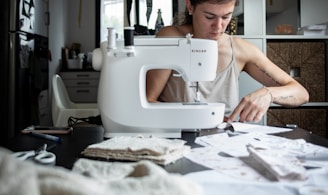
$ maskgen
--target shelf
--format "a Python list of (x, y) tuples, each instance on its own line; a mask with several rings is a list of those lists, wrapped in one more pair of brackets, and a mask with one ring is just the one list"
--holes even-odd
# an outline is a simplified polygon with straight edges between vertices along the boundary
[[(305, 108), (320, 107), (328, 107), (328, 102), (309, 102), (307, 103), (302, 105), (296, 108)], [(286, 108), (282, 106), (277, 104), (272, 104), (271, 103), (270, 108)]]
[(316, 40), (324, 39), (328, 39), (328, 35), (312, 36), (314, 35), (266, 35), (265, 38), (268, 39), (318, 39)]
[(264, 39), (281, 40), (291, 39), (312, 40), (320, 40), (327, 39), (328, 41), (328, 35), (320, 36), (302, 35), (235, 35), (233, 36), (239, 37), (245, 39)]

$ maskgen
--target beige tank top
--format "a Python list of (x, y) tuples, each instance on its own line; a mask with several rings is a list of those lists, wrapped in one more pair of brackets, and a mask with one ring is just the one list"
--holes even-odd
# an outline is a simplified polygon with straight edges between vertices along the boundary
[[(225, 113), (226, 117), (230, 115), (239, 102), (239, 84), (238, 80), (240, 72), (239, 71), (235, 60), (233, 40), (231, 36), (230, 38), (231, 45), (232, 51), (232, 59), (230, 64), (222, 72), (218, 72), (216, 77), (214, 81), (203, 82), (199, 82), (200, 101), (202, 102), (213, 103), (217, 102), (224, 103), (226, 107)], [(195, 88), (190, 86), (194, 86), (197, 84), (194, 82), (186, 82), (180, 77), (174, 75), (178, 72), (172, 71), (172, 74), (159, 98), (159, 101), (166, 102), (195, 102), (196, 93)]]

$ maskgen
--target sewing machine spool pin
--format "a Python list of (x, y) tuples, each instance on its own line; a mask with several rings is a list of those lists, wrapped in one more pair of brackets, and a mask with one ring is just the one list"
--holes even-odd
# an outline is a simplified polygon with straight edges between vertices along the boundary
[(116, 46), (117, 34), (115, 28), (109, 27), (108, 29), (107, 27), (108, 33), (108, 42), (107, 46), (108, 44), (107, 49), (110, 50), (115, 49), (118, 47)]

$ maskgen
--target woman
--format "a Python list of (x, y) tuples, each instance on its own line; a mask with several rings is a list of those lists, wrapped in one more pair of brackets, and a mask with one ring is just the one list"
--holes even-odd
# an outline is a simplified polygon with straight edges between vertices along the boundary
[[(161, 37), (183, 37), (189, 33), (195, 38), (209, 39), (218, 41), (218, 51), (219, 59), (217, 67), (217, 77), (214, 81), (208, 82), (200, 82), (198, 86), (201, 94), (201, 101), (210, 102), (221, 102), (226, 104), (225, 119), (226, 122), (233, 122), (239, 115), (239, 121), (255, 122), (259, 122), (268, 109), (272, 102), (288, 107), (296, 107), (309, 101), (309, 95), (307, 90), (285, 72), (268, 59), (265, 54), (254, 45), (240, 38), (230, 36), (224, 33), (232, 17), (233, 11), (239, 0), (186, 0), (186, 10), (184, 22), (180, 25), (167, 26), (161, 29), (156, 36)], [(182, 78), (174, 77), (174, 71), (166, 69), (152, 70), (147, 74), (147, 98), (149, 102), (163, 101), (166, 102), (192, 102), (196, 92), (189, 86), (193, 83), (185, 83)], [(266, 87), (258, 89), (242, 98), (240, 102), (238, 93), (239, 89), (238, 80), (241, 71), (244, 71)]]

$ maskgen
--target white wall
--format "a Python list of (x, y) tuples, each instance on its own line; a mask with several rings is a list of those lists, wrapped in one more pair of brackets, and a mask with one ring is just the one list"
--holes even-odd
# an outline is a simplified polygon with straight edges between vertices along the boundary
[(58, 72), (59, 70), (60, 61), (61, 57), (61, 48), (65, 45), (66, 39), (66, 35), (68, 31), (66, 23), (67, 22), (66, 17), (67, 0), (49, 0), (49, 9), (50, 15), (49, 34), (48, 32), (49, 40), (49, 48), (51, 52), (52, 56), (52, 61), (49, 62), (49, 91), (51, 91), (51, 83), (52, 75)]
[(328, 22), (328, 10), (327, 12), (328, 5), (328, 1), (326, 0), (301, 0), (301, 27), (305, 27), (305, 26), (317, 24), (326, 23)]
[[(93, 51), (95, 47), (95, 31), (96, 33), (95, 24), (95, 0), (68, 0), (67, 3), (67, 19), (66, 17), (67, 22), (68, 36), (66, 42), (66, 47), (70, 47), (72, 43), (81, 43), (81, 52), (85, 53)], [(79, 19), (79, 4), (81, 1), (81, 5), (80, 20)]]
[(93, 50), (95, 46), (95, 1), (89, 0), (82, 0), (80, 26), (78, 22), (79, 6), (80, 0), (49, 0), (50, 23), (49, 28), (49, 48), (52, 54), (52, 60), (49, 64), (49, 89), (51, 89), (51, 81), (52, 75), (60, 71), (61, 49), (64, 47), (70, 47), (72, 43), (76, 42), (81, 44), (81, 52), (86, 53)]
[(52, 84), (52, 77), (55, 73), (59, 72), (60, 61), (61, 57), (61, 49), (65, 44), (67, 31), (66, 24), (66, 16), (67, 0), (48, 0), (49, 19), (48, 34), (49, 48), (51, 55), (52, 60), (49, 61), (49, 65), (48, 96), (48, 104), (49, 110), (48, 108), (47, 114), (50, 120), (48, 122), (51, 126), (51, 106)]

